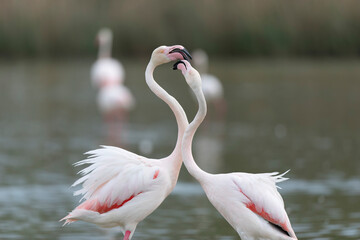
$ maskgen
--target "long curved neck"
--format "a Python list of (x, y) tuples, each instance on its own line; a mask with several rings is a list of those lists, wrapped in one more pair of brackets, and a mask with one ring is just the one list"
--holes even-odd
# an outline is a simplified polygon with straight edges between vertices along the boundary
[(98, 58), (109, 58), (111, 57), (112, 45), (112, 39), (110, 38), (99, 46)]
[(199, 106), (198, 111), (193, 121), (189, 125), (186, 130), (182, 142), (182, 154), (184, 163), (189, 173), (200, 182), (205, 175), (209, 174), (199, 168), (200, 167), (196, 164), (192, 154), (192, 143), (194, 135), (196, 131), (204, 119), (207, 112), (207, 107), (206, 102), (200, 85), (200, 87), (192, 89), (197, 99)]
[(181, 147), (181, 143), (185, 130), (188, 125), (188, 121), (185, 113), (183, 109), (176, 99), (169, 94), (154, 80), (153, 75), (154, 70), (158, 65), (154, 64), (151, 59), (146, 69), (145, 74), (146, 81), (148, 85), (152, 92), (153, 92), (169, 106), (173, 112), (175, 116), (178, 127), (178, 135), (176, 145), (173, 151), (170, 156), (166, 158), (165, 162), (168, 166), (174, 170), (174, 174), (176, 180), (177, 179), (182, 162)]

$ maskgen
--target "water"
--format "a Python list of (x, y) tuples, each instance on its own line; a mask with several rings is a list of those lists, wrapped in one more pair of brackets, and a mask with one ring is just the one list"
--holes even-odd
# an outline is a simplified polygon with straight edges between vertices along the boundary
[[(201, 167), (211, 173), (236, 171), (255, 172), (290, 171), (287, 175), (291, 180), (282, 183), (280, 191), (285, 201), (288, 214), (299, 239), (360, 239), (360, 180), (359, 89), (360, 63), (355, 61), (328, 61), (320, 62), (298, 61), (257, 61), (213, 60), (211, 71), (223, 80), (228, 104), (226, 121), (214, 124), (210, 118), (195, 137), (194, 154)], [(104, 127), (95, 102), (96, 91), (91, 88), (89, 81), (90, 60), (50, 61), (32, 61), (1, 62), (0, 70), (0, 239), (111, 239), (111, 235), (93, 225), (79, 222), (64, 227), (57, 221), (77, 205), (78, 198), (72, 196), (72, 189), (68, 188), (77, 178), (73, 163), (83, 158), (83, 153), (105, 143)], [(138, 226), (134, 239), (239, 239), (235, 232), (217, 212), (207, 200), (199, 186), (183, 168), (176, 188), (160, 208)], [(128, 150), (138, 152), (142, 141), (151, 146), (146, 156), (161, 157), (169, 154), (176, 141), (176, 125), (170, 110), (148, 90), (144, 80), (145, 59), (124, 61), (128, 84), (138, 102), (121, 134), (122, 142)], [(180, 73), (170, 70), (171, 65), (165, 65), (156, 72), (155, 78), (183, 104), (190, 119), (194, 116), (196, 106)], [(115, 233), (118, 240), (122, 235)]]

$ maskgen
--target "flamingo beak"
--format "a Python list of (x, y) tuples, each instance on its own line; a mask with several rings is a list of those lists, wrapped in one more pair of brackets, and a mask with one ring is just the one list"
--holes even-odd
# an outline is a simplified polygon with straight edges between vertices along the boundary
[(176, 48), (172, 50), (168, 53), (173, 53), (177, 52), (181, 54), (185, 60), (189, 61), (193, 58), (192, 57), (188, 51), (184, 48), (182, 49)]
[(184, 68), (187, 69), (186, 64), (182, 61), (180, 60), (176, 62), (173, 66), (173, 70), (177, 70), (178, 69), (178, 65), (181, 64), (182, 64), (186, 67)]

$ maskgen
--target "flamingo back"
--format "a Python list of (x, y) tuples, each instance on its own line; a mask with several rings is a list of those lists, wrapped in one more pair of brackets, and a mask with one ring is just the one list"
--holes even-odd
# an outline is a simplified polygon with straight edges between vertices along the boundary
[(251, 211), (275, 226), (277, 226), (290, 236), (295, 238), (295, 235), (284, 207), (284, 202), (277, 188), (279, 188), (276, 184), (288, 179), (283, 177), (287, 172), (279, 175), (277, 171), (272, 173), (262, 173), (258, 174), (240, 173), (233, 173), (233, 181), (237, 188), (238, 193), (243, 196), (239, 198), (246, 207)]

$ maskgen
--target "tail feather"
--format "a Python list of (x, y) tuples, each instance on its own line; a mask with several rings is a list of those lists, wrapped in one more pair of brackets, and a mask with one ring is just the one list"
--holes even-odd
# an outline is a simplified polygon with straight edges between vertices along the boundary
[(77, 221), (77, 219), (73, 219), (71, 215), (71, 213), (68, 214), (68, 215), (58, 221), (60, 222), (65, 221), (63, 225), (62, 225), (63, 227), (73, 222)]
[[(281, 174), (274, 176), (273, 175), (275, 182), (275, 183), (279, 183), (287, 180), (290, 178), (282, 177), (290, 171), (290, 169), (285, 172)], [(282, 188), (277, 185), (275, 186), (279, 189), (280, 189)]]
[(282, 177), (285, 175), (290, 171), (290, 169), (288, 170), (283, 173), (276, 176), (276, 182), (282, 182), (288, 180), (289, 178)]
[(64, 226), (73, 222), (80, 220), (88, 222), (95, 222), (95, 220), (99, 217), (99, 213), (94, 211), (84, 209), (80, 209), (76, 208), (66, 216), (59, 221), (65, 221)]

